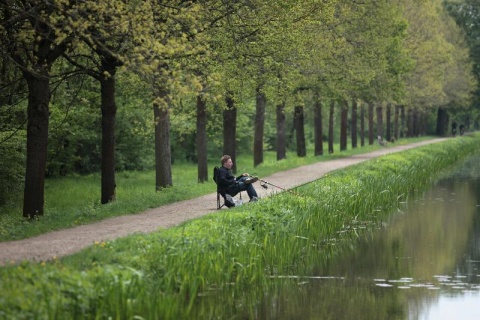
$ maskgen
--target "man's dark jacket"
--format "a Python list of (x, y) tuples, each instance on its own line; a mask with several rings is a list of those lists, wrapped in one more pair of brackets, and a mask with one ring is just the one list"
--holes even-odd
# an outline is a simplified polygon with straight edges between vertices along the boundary
[(217, 178), (217, 182), (219, 191), (223, 194), (226, 193), (230, 194), (230, 187), (231, 187), (235, 186), (237, 182), (236, 180), (241, 178), (242, 176), (235, 177), (232, 172), (232, 171), (222, 166), (219, 169)]

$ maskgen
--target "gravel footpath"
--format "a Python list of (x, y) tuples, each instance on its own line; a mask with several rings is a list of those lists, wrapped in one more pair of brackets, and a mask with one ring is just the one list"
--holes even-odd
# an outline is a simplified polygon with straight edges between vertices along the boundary
[[(148, 210), (142, 213), (106, 219), (99, 222), (53, 232), (30, 238), (16, 241), (0, 242), (0, 265), (12, 264), (27, 260), (40, 262), (57, 258), (77, 252), (97, 242), (106, 241), (136, 233), (147, 233), (177, 225), (185, 221), (199, 217), (216, 211), (216, 192), (197, 198), (178, 202)], [(398, 152), (433, 143), (444, 141), (445, 137), (412, 144), (396, 146), (392, 144), (387, 147), (369, 153), (357, 155), (351, 157), (329, 161), (321, 162), (281, 172), (276, 173), (268, 177), (263, 177), (264, 180), (287, 189), (295, 187), (318, 179), (332, 171), (347, 167), (361, 162), (370, 159), (391, 153)], [(270, 193), (282, 191), (271, 186), (267, 189), (261, 188), (257, 181), (255, 187), (260, 197), (267, 197)]]

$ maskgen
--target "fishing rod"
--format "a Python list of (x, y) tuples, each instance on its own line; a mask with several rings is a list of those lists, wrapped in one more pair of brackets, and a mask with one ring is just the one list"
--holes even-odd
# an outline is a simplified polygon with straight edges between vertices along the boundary
[(277, 188), (287, 192), (289, 192), (297, 196), (298, 196), (302, 197), (303, 196), (293, 191), (280, 186), (274, 184), (262, 179), (259, 179), (261, 187), (265, 188), (263, 189), (268, 189), (268, 185), (270, 185)]

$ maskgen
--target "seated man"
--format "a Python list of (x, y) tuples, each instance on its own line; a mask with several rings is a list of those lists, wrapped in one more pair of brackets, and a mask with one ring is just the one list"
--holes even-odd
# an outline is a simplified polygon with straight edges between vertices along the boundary
[(217, 180), (218, 188), (221, 194), (225, 196), (226, 201), (228, 201), (231, 205), (233, 202), (232, 197), (242, 191), (246, 191), (249, 197), (251, 202), (258, 200), (258, 196), (252, 184), (257, 181), (258, 181), (258, 177), (251, 177), (247, 172), (237, 177), (234, 176), (231, 170), (233, 163), (232, 158), (228, 155), (224, 155), (221, 159), (221, 166), (218, 173)]

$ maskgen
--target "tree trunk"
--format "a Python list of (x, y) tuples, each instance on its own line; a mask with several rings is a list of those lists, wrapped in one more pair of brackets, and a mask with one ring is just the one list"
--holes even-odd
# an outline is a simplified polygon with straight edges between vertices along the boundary
[(314, 108), (314, 133), (315, 153), (314, 151), (315, 156), (319, 156), (323, 155), (323, 135), (322, 112), (322, 104), (318, 96), (319, 95), (315, 95)]
[(352, 101), (351, 123), (351, 141), (352, 149), (358, 148), (357, 147), (357, 108), (358, 108), (356, 99), (354, 98)]
[(395, 106), (394, 124), (394, 139), (397, 140), (399, 139), (399, 120), (400, 106), (396, 105)]
[(368, 105), (368, 117), (369, 135), (369, 145), (373, 145), (374, 141), (374, 130), (373, 125), (374, 127), (374, 120), (373, 122), (374, 116), (374, 106), (373, 102), (369, 102)]
[(304, 110), (303, 106), (296, 106), (295, 109), (295, 116), (294, 120), (296, 133), (297, 157), (305, 157), (306, 155), (306, 144), (305, 140), (304, 121)]
[(390, 142), (391, 140), (391, 105), (390, 102), (387, 106), (386, 113), (386, 140)]
[(262, 92), (262, 87), (258, 86), (256, 89), (256, 112), (254, 130), (254, 161), (253, 166), (254, 164), (254, 168), (263, 162), (263, 149), (264, 131), (265, 113), (266, 97), (264, 92)]
[(413, 111), (413, 116), (412, 120), (413, 124), (413, 135), (414, 137), (418, 137), (420, 132), (420, 118), (418, 110), (415, 108)]
[(329, 129), (328, 144), (328, 148), (329, 154), (335, 153), (334, 152), (334, 116), (335, 100), (332, 99), (330, 104), (329, 117)]
[(348, 101), (344, 100), (341, 106), (340, 130), (340, 151), (344, 151), (347, 150), (347, 137), (348, 117)]
[(447, 128), (448, 118), (447, 110), (443, 107), (439, 107), (437, 110), (437, 120), (436, 131), (436, 135), (441, 136), (445, 136), (447, 131), (446, 128)]
[(36, 76), (24, 74), (27, 82), (29, 91), (28, 98), (28, 107), (27, 111), (28, 115), (27, 130), (27, 147), (25, 180), (24, 191), (23, 214), (24, 217), (31, 219), (44, 213), (44, 188), (46, 168), (47, 148), (48, 138), (49, 116), (50, 89), (48, 76)]
[(410, 107), (407, 112), (407, 137), (413, 137), (414, 133), (413, 124), (413, 113)]
[(377, 137), (379, 136), (383, 139), (384, 139), (383, 126), (383, 109), (381, 104), (380, 104), (376, 107), (377, 125)]
[(360, 119), (360, 125), (361, 143), (362, 148), (365, 144), (365, 110), (364, 103), (361, 104), (361, 109), (360, 114), (361, 112)]
[(202, 96), (198, 94), (197, 99), (196, 140), (197, 153), (198, 165), (198, 182), (201, 183), (208, 181), (208, 170), (207, 147), (207, 121), (206, 102)]
[[(156, 174), (156, 190), (159, 191), (166, 187), (173, 185), (172, 179), (171, 156), (170, 135), (169, 108), (166, 101), (164, 105), (154, 104), (155, 134), (155, 152)], [(167, 93), (163, 90), (160, 90), (160, 96), (165, 102)]]
[(400, 137), (405, 137), (405, 133), (406, 119), (405, 110), (405, 106), (401, 106), (400, 108), (401, 126), (400, 133)]
[(233, 98), (233, 94), (227, 92), (226, 101), (226, 108), (223, 113), (223, 134), (224, 138), (223, 149), (223, 154), (231, 156), (233, 163), (232, 170), (235, 174), (237, 170), (236, 161), (236, 141), (237, 109)]
[(285, 107), (285, 103), (283, 103), (276, 106), (276, 117), (277, 139), (277, 144), (276, 148), (277, 154), (277, 160), (281, 160), (286, 158), (286, 124)]
[(109, 76), (100, 80), (101, 88), (101, 100), (102, 122), (102, 154), (101, 177), (101, 203), (105, 204), (115, 200), (116, 196), (115, 169), (115, 121), (117, 108), (115, 102), (115, 66), (106, 64), (101, 66), (104, 72), (108, 72)]

